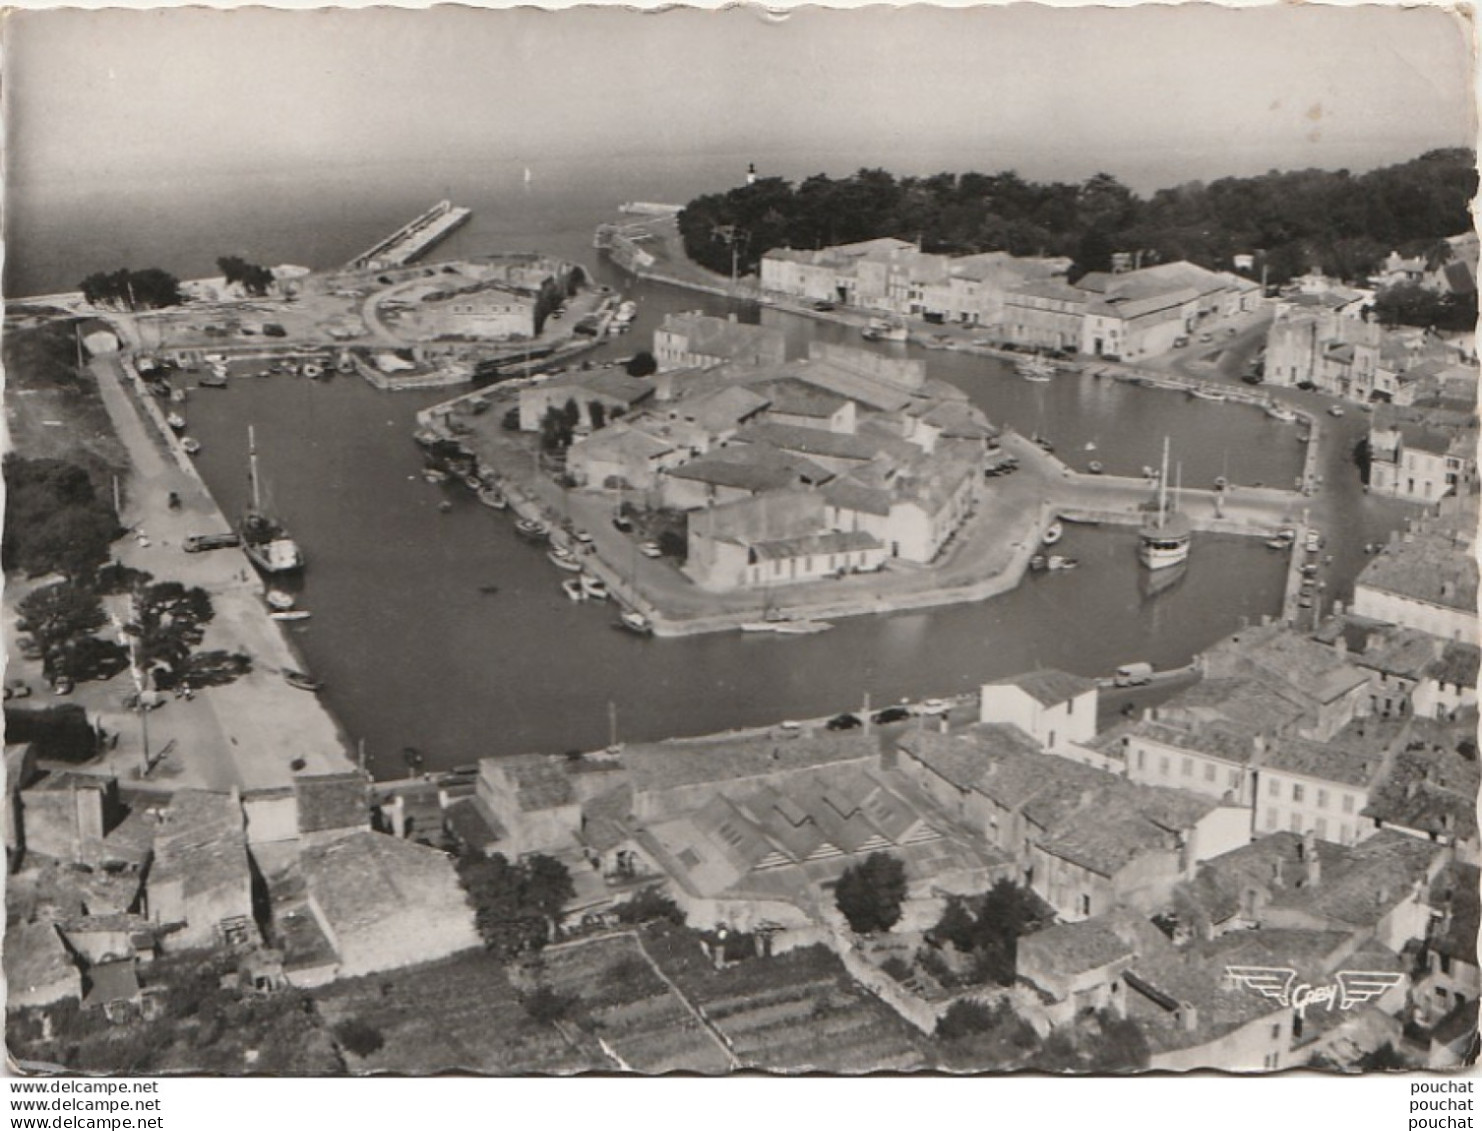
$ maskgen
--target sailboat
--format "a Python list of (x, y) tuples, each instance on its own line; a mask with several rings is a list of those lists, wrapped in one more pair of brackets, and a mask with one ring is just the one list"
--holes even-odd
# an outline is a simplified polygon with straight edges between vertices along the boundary
[(1185, 562), (1189, 556), (1192, 528), (1187, 516), (1169, 507), (1167, 495), (1168, 441), (1165, 437), (1162, 467), (1158, 482), (1158, 503), (1156, 515), (1140, 528), (1139, 560), (1150, 570), (1160, 570)]
[(262, 507), (254, 429), (249, 425), (249, 474), (252, 492), (251, 503), (240, 522), (239, 529), (244, 551), (255, 566), (269, 574), (289, 573), (302, 569), (305, 563), (302, 551), (281, 525), (266, 514)]
[(1037, 352), (1030, 358), (1024, 359), (1017, 363), (1016, 370), (1021, 377), (1028, 381), (1039, 383), (1045, 383), (1051, 381), (1057, 372), (1057, 367), (1052, 362)]

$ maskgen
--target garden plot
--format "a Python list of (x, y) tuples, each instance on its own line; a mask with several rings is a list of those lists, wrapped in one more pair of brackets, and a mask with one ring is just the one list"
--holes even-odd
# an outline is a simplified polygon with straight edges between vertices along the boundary
[(720, 1073), (729, 1070), (730, 1062), (721, 1046), (655, 971), (632, 935), (619, 935), (544, 951), (534, 972), (535, 979), (573, 1001), (570, 1013), (576, 1025), (589, 1030), (631, 1069), (647, 1073), (678, 1071)]
[(459, 1069), (502, 1075), (561, 1074), (611, 1067), (605, 1058), (588, 1050), (578, 1051), (555, 1026), (535, 1021), (526, 1012), (507, 977), (504, 966), (483, 951), (444, 961), (340, 982), (313, 992), (322, 1017), (344, 1046), (355, 1044), (368, 1049), (379, 1036), (381, 1046), (360, 1056), (347, 1047), (345, 1061), (352, 1072), (392, 1072), (416, 1074)]

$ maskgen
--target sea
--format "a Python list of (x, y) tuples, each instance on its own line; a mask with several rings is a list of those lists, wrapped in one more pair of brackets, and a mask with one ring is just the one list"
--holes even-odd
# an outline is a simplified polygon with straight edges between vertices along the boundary
[[(190, 430), (203, 446), (197, 464), (225, 513), (237, 513), (246, 498), (246, 426), (255, 425), (263, 474), (276, 508), (307, 552), (299, 602), (313, 618), (285, 627), (325, 689), (321, 695), (379, 778), (401, 776), (413, 749), (429, 770), (523, 752), (561, 752), (807, 718), (974, 690), (985, 681), (1045, 666), (1098, 676), (1132, 660), (1179, 668), (1220, 637), (1280, 610), (1285, 559), (1255, 539), (1200, 536), (1187, 567), (1151, 587), (1128, 529), (1070, 526), (1058, 552), (1080, 559), (1076, 572), (1032, 575), (1011, 594), (964, 606), (839, 620), (827, 633), (789, 638), (730, 633), (678, 639), (642, 639), (616, 629), (611, 606), (568, 602), (545, 555), (514, 536), (511, 517), (482, 507), (459, 485), (425, 483), (412, 435), (415, 413), (450, 392), (390, 393), (343, 375), (330, 381), (240, 380), (223, 392), (197, 391), (186, 407)], [(722, 154), (657, 165), (638, 159), (552, 161), (531, 167), (508, 161), (438, 169), (393, 164), (182, 178), (162, 169), (157, 180), (112, 185), (106, 200), (72, 185), (10, 185), (4, 293), (22, 296), (71, 290), (92, 271), (158, 266), (184, 277), (209, 276), (219, 255), (321, 268), (342, 264), (440, 198), (473, 208), (472, 220), (432, 253), (433, 259), (511, 250), (542, 250), (578, 261), (638, 303), (635, 328), (594, 355), (600, 362), (644, 349), (667, 313), (696, 309), (779, 325), (796, 357), (816, 338), (861, 344), (855, 330), (627, 277), (592, 250), (592, 230), (626, 200), (682, 201), (741, 183), (748, 158)], [(1289, 484), (1302, 467), (1295, 430), (1250, 407), (1194, 401), (1183, 395), (1079, 375), (1031, 385), (993, 359), (881, 343), (868, 347), (926, 359), (929, 375), (957, 384), (997, 423), (1050, 437), (1073, 466), (1097, 458), (1109, 473), (1134, 474), (1157, 463), (1169, 436), (1183, 483)], [(1330, 534), (1329, 599), (1348, 600), (1368, 542), (1384, 540), (1397, 512), (1362, 493), (1350, 455), (1364, 421), (1338, 420), (1322, 471), (1338, 520)], [(791, 176), (851, 171), (847, 161), (816, 170), (794, 155)]]

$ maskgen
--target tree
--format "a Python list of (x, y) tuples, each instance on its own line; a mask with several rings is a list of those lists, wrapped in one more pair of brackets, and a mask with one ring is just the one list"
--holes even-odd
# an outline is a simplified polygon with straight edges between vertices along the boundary
[(79, 652), (92, 633), (108, 622), (100, 598), (90, 590), (69, 580), (35, 590), (20, 602), (18, 628), (30, 636), (42, 657), (44, 674), (51, 681), (63, 676), (76, 679), (80, 676), (79, 666), (74, 664), (75, 659), (91, 657), (93, 653)]
[(530, 855), (522, 862), (525, 872), (521, 895), (524, 902), (553, 923), (559, 920), (561, 909), (575, 896), (575, 889), (568, 870), (564, 864), (552, 857), (536, 853)]
[(561, 910), (575, 892), (567, 868), (554, 858), (536, 854), (512, 865), (501, 853), (488, 857), (466, 852), (457, 860), (458, 875), (475, 909), (475, 923), (487, 947), (504, 958), (539, 949), (548, 941)]
[(128, 629), (137, 641), (136, 661), (143, 670), (157, 669), (156, 686), (168, 687), (177, 685), (189, 670), (192, 650), (203, 639), (205, 626), (213, 619), (214, 611), (209, 594), (199, 587), (188, 587), (177, 581), (151, 582), (146, 579), (135, 585), (132, 602), (132, 621)]
[(626, 372), (633, 377), (645, 377), (656, 373), (658, 369), (658, 362), (650, 351), (639, 351), (630, 358), (626, 366)]
[(602, 401), (590, 401), (587, 407), (593, 432), (599, 430), (606, 425), (606, 408)]
[(837, 906), (855, 932), (865, 934), (888, 930), (899, 921), (907, 892), (907, 884), (904, 865), (899, 859), (883, 852), (872, 853), (862, 864), (847, 868), (838, 881), (835, 892)]
[(270, 269), (250, 263), (238, 256), (219, 257), (216, 262), (223, 275), (227, 285), (240, 284), (246, 294), (253, 296), (261, 296), (266, 294), (274, 281), (274, 277)]
[(73, 578), (87, 577), (109, 557), (109, 545), (122, 531), (110, 505), (98, 498), (87, 470), (75, 464), (55, 459), (28, 459), (12, 455), (5, 457), (4, 473), (7, 489), (5, 504), (5, 534), (0, 550), (5, 569), (18, 569), (31, 576), (57, 571)]
[(546, 985), (541, 985), (522, 999), (522, 1004), (526, 1012), (533, 1020), (545, 1024), (552, 1024), (568, 1017), (579, 1000), (575, 995), (565, 995)]
[(572, 429), (567, 425), (565, 416), (561, 410), (554, 405), (550, 405), (541, 418), (540, 427), (540, 443), (542, 451), (555, 453), (564, 450), (570, 445), (572, 438)]

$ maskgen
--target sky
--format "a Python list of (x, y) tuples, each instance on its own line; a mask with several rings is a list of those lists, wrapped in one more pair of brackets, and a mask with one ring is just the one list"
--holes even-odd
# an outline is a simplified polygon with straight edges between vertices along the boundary
[(1179, 7), (810, 9), (642, 12), (613, 8), (549, 12), (457, 8), (294, 11), (201, 9), (23, 11), (11, 14), (4, 31), (8, 175), (27, 184), (97, 185), (149, 178), (165, 168), (202, 177), (312, 165), (518, 160), (588, 155), (759, 153), (797, 173), (875, 164), (898, 171), (1016, 168), (1027, 176), (1076, 179), (1104, 169), (1140, 189), (1290, 167), (1369, 168), (1445, 146), (1475, 143), (1466, 25), (1440, 8), (1284, 6), (1241, 10), (1192, 3)]

